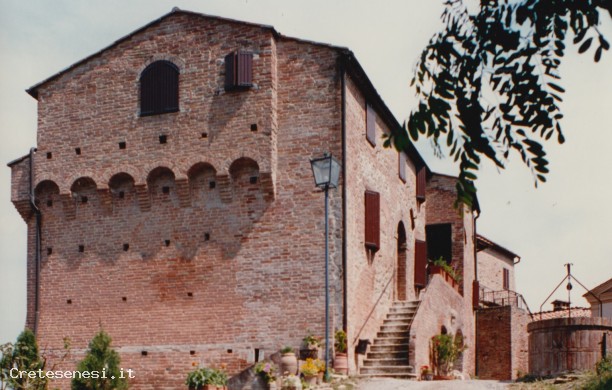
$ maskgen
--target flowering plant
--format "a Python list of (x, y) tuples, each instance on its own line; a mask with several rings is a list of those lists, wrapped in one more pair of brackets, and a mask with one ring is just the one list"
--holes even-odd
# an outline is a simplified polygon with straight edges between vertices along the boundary
[(319, 372), (319, 368), (314, 359), (310, 358), (306, 359), (305, 363), (301, 365), (300, 370), (300, 372), (306, 376), (315, 376)]
[(425, 365), (421, 367), (421, 374), (423, 375), (432, 374), (432, 370), (426, 365)]
[(276, 367), (272, 363), (268, 362), (260, 362), (255, 365), (255, 373), (261, 377), (266, 383), (271, 383), (276, 381)]
[(295, 375), (291, 374), (290, 375), (284, 376), (282, 378), (282, 387), (285, 388), (296, 388), (299, 386), (301, 386), (301, 382), (299, 377)]
[(324, 361), (320, 359), (316, 359), (315, 358), (314, 363), (317, 367), (319, 372), (325, 372), (325, 370), (326, 366)]

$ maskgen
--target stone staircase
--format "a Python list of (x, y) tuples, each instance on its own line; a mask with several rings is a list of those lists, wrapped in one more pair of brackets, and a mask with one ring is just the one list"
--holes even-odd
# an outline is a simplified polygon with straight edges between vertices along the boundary
[(419, 301), (396, 301), (392, 306), (365, 358), (360, 371), (360, 376), (373, 377), (416, 378), (413, 367), (409, 365), (409, 357), (408, 353), (409, 345), (409, 330), (418, 307)]

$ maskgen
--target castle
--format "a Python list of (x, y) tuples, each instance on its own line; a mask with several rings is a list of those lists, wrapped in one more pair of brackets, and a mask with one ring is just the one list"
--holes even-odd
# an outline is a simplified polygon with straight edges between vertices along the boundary
[[(38, 133), (36, 150), (12, 162), (12, 202), (28, 225), (28, 302), (26, 326), (34, 330), (41, 346), (59, 357), (66, 336), (73, 344), (71, 358), (61, 363), (65, 369), (73, 368), (100, 327), (110, 334), (124, 366), (134, 370), (133, 388), (181, 387), (193, 364), (222, 365), (234, 376), (286, 345), (297, 346), (308, 331), (321, 335), (325, 333), (325, 251), (323, 195), (313, 182), (310, 160), (330, 152), (341, 164), (340, 185), (329, 191), (330, 329), (346, 330), (350, 373), (400, 376), (429, 363), (430, 338), (443, 331), (462, 335), (467, 348), (455, 368), (469, 375), (477, 372), (476, 315), (485, 290), (512, 290), (514, 283), (514, 254), (477, 234), (478, 205), (455, 209), (455, 178), (432, 172), (412, 144), (402, 151), (383, 147), (383, 136), (399, 125), (349, 49), (283, 36), (270, 27), (176, 9), (27, 90), (38, 101)], [(458, 283), (428, 271), (428, 260), (442, 257), (462, 275)], [(365, 357), (354, 351), (361, 339), (373, 342)], [(392, 313), (404, 314), (409, 321), (394, 321)], [(491, 259), (477, 259), (480, 251)]]

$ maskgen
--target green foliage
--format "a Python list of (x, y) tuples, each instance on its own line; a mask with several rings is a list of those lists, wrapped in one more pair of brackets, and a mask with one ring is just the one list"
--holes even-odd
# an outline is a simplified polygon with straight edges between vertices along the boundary
[(321, 337), (316, 336), (310, 331), (309, 330), (307, 336), (302, 339), (303, 343), (306, 348), (311, 349), (317, 349), (320, 347), (321, 343)]
[(609, 49), (609, 43), (597, 28), (600, 17), (612, 16), (612, 2), (608, 0), (575, 0), (555, 1), (539, 0), (507, 1), (481, 1), (477, 15), (470, 15), (462, 0), (446, 0), (446, 8), (442, 16), (446, 28), (432, 38), (420, 57), (412, 83), (420, 102), (401, 129), (395, 129), (385, 142), (385, 146), (393, 145), (399, 150), (405, 148), (409, 142), (423, 136), (431, 139), (436, 155), (444, 156), (443, 145), (450, 157), (459, 162), (458, 203), (471, 205), (476, 191), (474, 183), (483, 157), (492, 160), (498, 167), (503, 168), (512, 150), (516, 152), (531, 171), (536, 185), (546, 181), (546, 175), (549, 171), (545, 151), (540, 143), (554, 136), (559, 144), (564, 142), (560, 121), (563, 116), (558, 105), (565, 90), (559, 83), (558, 71), (565, 52), (565, 39), (569, 30), (574, 34), (573, 44), (579, 45), (578, 52), (583, 53), (595, 46), (594, 61), (599, 61), (604, 51)]
[[(7, 385), (16, 390), (42, 390), (47, 388), (47, 378), (43, 375), (37, 374), (32, 378), (25, 374), (20, 378), (15, 378), (11, 376), (11, 369), (15, 369), (18, 371), (33, 372), (31, 371), (45, 370), (45, 359), (40, 357), (38, 347), (34, 333), (30, 329), (25, 329), (18, 337), (15, 345), (7, 344), (3, 345), (1, 349), (2, 355), (0, 362), (0, 370), (1, 368), (0, 381), (5, 385)], [(13, 370), (13, 376), (16, 376)]]
[[(127, 380), (124, 378), (127, 374), (122, 374), (120, 366), (120, 358), (117, 352), (111, 348), (111, 337), (102, 330), (89, 342), (89, 349), (85, 357), (77, 366), (77, 371), (83, 373), (89, 373), (84, 375), (76, 375), (73, 379), (71, 385), (72, 390), (99, 390), (128, 389)], [(90, 375), (95, 372), (99, 375)], [(92, 376), (87, 379), (83, 376)]]
[(441, 257), (435, 260), (427, 260), (432, 264), (441, 268), (447, 273), (458, 283), (460, 283), (462, 279), (462, 277), (460, 273), (452, 267), (445, 261), (443, 257)]
[(221, 387), (227, 385), (228, 379), (226, 373), (223, 371), (205, 367), (202, 367), (188, 373), (185, 384), (191, 387), (196, 388), (200, 386), (209, 385), (217, 386)]
[(335, 351), (341, 353), (346, 353), (347, 351), (347, 336), (345, 331), (341, 329), (339, 329), (335, 332), (334, 339), (334, 343)]
[(294, 349), (293, 348), (289, 346), (286, 346), (281, 349), (281, 354), (294, 353)]
[(455, 338), (453, 334), (447, 333), (449, 334), (440, 334), (433, 337), (431, 342), (433, 365), (439, 375), (446, 375), (451, 371), (456, 360), (463, 352), (466, 348), (461, 337), (458, 334)]

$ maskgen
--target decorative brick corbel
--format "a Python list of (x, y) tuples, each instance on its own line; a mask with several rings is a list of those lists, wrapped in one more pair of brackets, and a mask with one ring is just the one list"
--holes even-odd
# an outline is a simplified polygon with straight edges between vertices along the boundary
[(139, 184), (134, 186), (135, 191), (138, 203), (141, 211), (147, 212), (151, 210), (151, 201), (149, 192), (147, 186), (143, 184)]
[(272, 172), (261, 172), (259, 176), (260, 176), (260, 180), (261, 188), (263, 193), (264, 199), (267, 202), (273, 201), (275, 198), (275, 190), (274, 181), (272, 177)]
[(64, 215), (66, 220), (72, 220), (76, 218), (76, 204), (74, 198), (73, 198), (71, 193), (66, 193), (68, 194), (61, 194), (60, 197), (63, 208)]
[(191, 198), (189, 182), (185, 177), (181, 179), (175, 179), (175, 185), (179, 202), (180, 207), (186, 208), (191, 206)]
[(103, 214), (108, 215), (112, 213), (112, 196), (109, 190), (110, 189), (98, 189), (97, 191), (100, 203), (100, 206), (102, 210)]
[(220, 198), (222, 202), (227, 203), (231, 202), (233, 197), (233, 190), (231, 180), (229, 175), (218, 175), (216, 180), (218, 184)]

